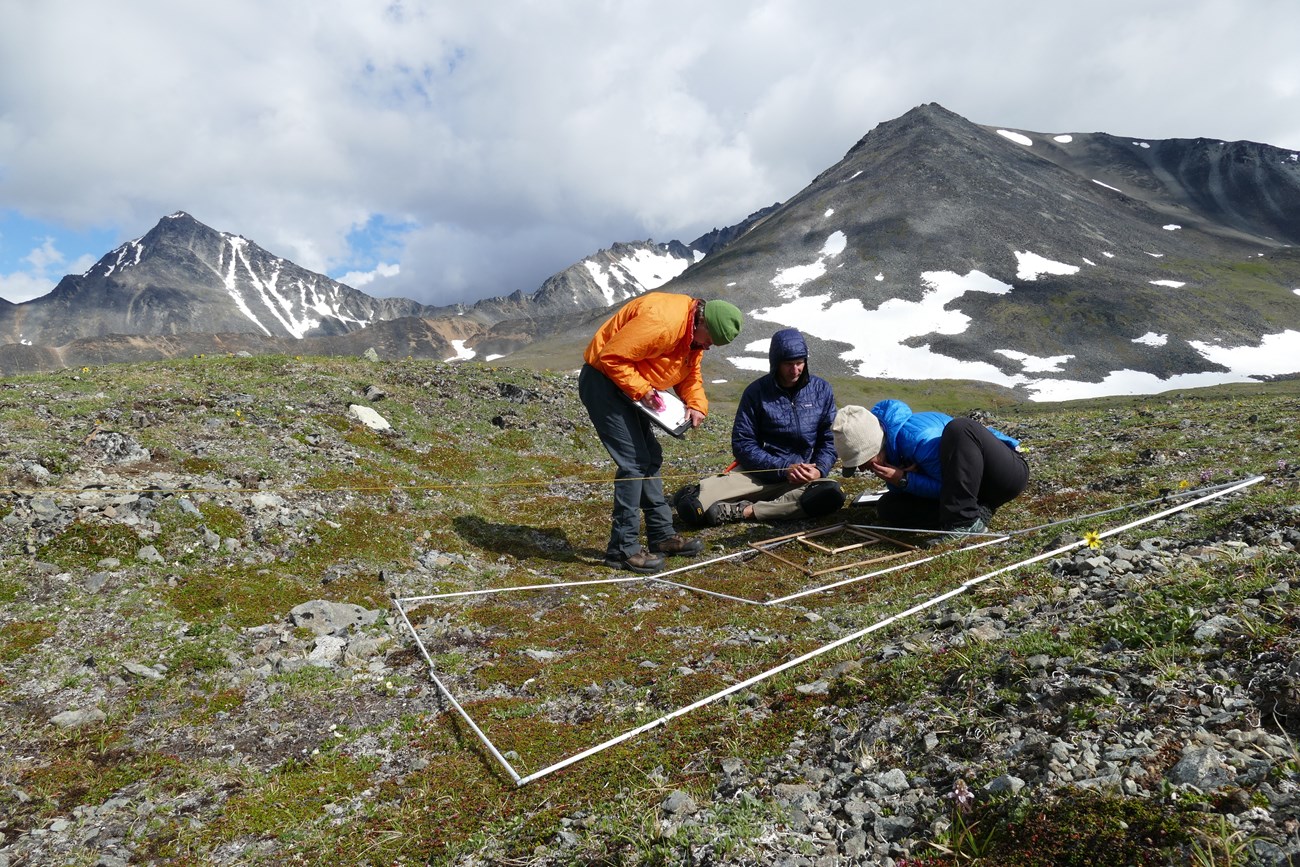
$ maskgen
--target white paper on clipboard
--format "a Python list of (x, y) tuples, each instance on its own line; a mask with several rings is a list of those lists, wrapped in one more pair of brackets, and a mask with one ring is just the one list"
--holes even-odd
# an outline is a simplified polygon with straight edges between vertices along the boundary
[(856, 506), (868, 505), (876, 502), (885, 494), (885, 490), (877, 491), (865, 491), (852, 501), (851, 505)]
[(691, 426), (686, 410), (686, 406), (674, 392), (661, 390), (656, 390), (663, 403), (663, 410), (657, 411), (649, 408), (642, 402), (638, 401), (634, 404), (650, 417), (651, 421), (675, 437), (681, 438)]

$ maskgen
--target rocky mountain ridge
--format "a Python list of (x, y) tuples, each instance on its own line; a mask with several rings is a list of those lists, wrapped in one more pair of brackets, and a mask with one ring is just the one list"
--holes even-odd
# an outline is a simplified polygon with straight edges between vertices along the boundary
[[(795, 196), (691, 242), (614, 244), (549, 279), (536, 291), (489, 298), (470, 306), (423, 308), (393, 298), (387, 305), (260, 258), (243, 263), (244, 239), (178, 243), (175, 264), (142, 269), (141, 250), (129, 243), (46, 299), (0, 308), (1, 373), (206, 351), (220, 345), (291, 354), (354, 353), (372, 347), (383, 357), (457, 358), (572, 369), (596, 321), (624, 300), (652, 288), (735, 301), (750, 322), (742, 340), (711, 353), (732, 371), (765, 369), (765, 336), (783, 326), (804, 330), (822, 373), (871, 379), (978, 380), (1036, 400), (1159, 390), (1298, 374), (1300, 323), (1300, 154), (1252, 142), (1135, 139), (1100, 133), (1043, 133), (978, 125), (932, 103), (877, 126)], [(76, 309), (106, 311), (86, 318), (93, 329), (138, 327), (164, 337), (79, 337)], [(297, 296), (267, 303), (273, 286), (293, 286)], [(209, 283), (204, 294), (184, 288), (201, 273)], [(247, 272), (247, 286), (232, 295), (224, 286)], [(185, 322), (203, 322), (203, 333), (180, 337)], [(52, 336), (23, 346), (38, 327)], [(228, 325), (249, 336), (211, 335)], [(192, 261), (196, 248), (207, 249), (197, 272)]]
[(532, 339), (549, 322), (618, 303), (667, 282), (738, 229), (716, 230), (688, 247), (680, 242), (621, 242), (595, 253), (549, 279), (537, 291), (484, 299), (472, 305), (431, 306), (400, 298), (376, 298), (274, 255), (245, 238), (205, 226), (185, 212), (164, 217), (150, 232), (113, 250), (83, 274), (66, 276), (50, 294), (19, 305), (0, 304), (0, 374), (225, 351), (350, 356), (370, 348), (386, 357), (453, 358), (466, 351), (483, 357), (503, 355)]
[[(1054, 383), (1136, 379), (1142, 392), (1195, 383), (1194, 376), (1239, 371), (1264, 375), (1295, 372), (1284, 349), (1271, 356), (1262, 348), (1267, 339), (1293, 346), (1300, 331), (1300, 155), (1266, 145), (1188, 140), (1145, 141), (1100, 134), (1051, 134), (982, 127), (936, 105), (925, 105), (875, 128), (826, 171), (743, 237), (689, 269), (668, 288), (702, 297), (727, 297), (747, 311), (756, 342), (781, 326), (799, 327), (809, 337), (822, 371), (878, 378), (969, 378), (1025, 390), (1052, 391)], [(762, 369), (762, 346), (741, 340), (718, 351), (740, 368)], [(517, 356), (552, 354), (576, 333), (568, 331)]]

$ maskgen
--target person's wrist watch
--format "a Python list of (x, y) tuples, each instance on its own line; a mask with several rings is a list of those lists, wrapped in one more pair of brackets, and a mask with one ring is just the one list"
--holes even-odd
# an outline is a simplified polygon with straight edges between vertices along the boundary
[(901, 474), (899, 480), (896, 484), (901, 488), (906, 488), (908, 483), (906, 470), (900, 472)]

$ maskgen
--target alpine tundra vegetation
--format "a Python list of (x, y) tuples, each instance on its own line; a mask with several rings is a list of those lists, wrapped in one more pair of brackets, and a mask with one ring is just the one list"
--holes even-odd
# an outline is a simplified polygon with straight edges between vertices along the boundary
[[(912, 865), (1289, 864), (1300, 858), (1300, 663), (1299, 391), (1296, 379), (1065, 403), (1026, 403), (973, 383), (833, 379), (841, 404), (889, 397), (987, 422), (1023, 441), (1033, 470), (1030, 489), (996, 516), (1005, 541), (978, 548), (943, 547), (937, 559), (776, 605), (745, 604), (651, 579), (552, 588), (601, 578), (612, 466), (583, 417), (573, 375), (425, 360), (216, 355), (10, 376), (0, 388), (0, 865), (243, 864), (861, 864)], [(513, 765), (530, 773), (1004, 567), (1061, 547), (1063, 553), (1011, 571), (522, 787), (515, 785), (430, 679), (430, 668)], [(806, 569), (752, 550), (773, 528), (733, 524), (699, 531), (709, 564), (672, 580), (762, 603), (812, 586)], [(683, 440), (664, 439), (669, 486), (725, 467), (738, 382), (713, 383), (710, 421)], [(1116, 534), (1112, 529), (1257, 475), (1259, 483)], [(543, 585), (543, 589), (471, 594), (411, 605), (409, 629), (393, 599)], [(871, 524), (871, 507), (855, 507), (835, 518)], [(844, 479), (850, 497), (870, 489), (874, 479)], [(801, 553), (823, 567), (838, 554)]]

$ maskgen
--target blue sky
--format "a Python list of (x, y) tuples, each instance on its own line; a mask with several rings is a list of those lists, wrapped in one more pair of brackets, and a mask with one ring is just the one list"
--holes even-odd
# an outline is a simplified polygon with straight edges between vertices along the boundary
[(448, 303), (535, 289), (554, 272), (615, 241), (690, 239), (796, 193), (872, 128), (922, 103), (937, 102), (977, 123), (1042, 132), (1102, 132), (1146, 138), (1205, 137), (1300, 148), (1300, 54), (1291, 42), (1300, 28), (1300, 5), (1288, 0), (1049, 4), (1002, 0), (956, 4), (927, 0), (906, 4), (839, 0), (573, 1), (563, 4), (332, 0), (184, 4), (163, 0), (110, 4), (87, 0), (0, 0), (0, 297), (16, 302), (36, 297), (177, 210), (376, 295)]

